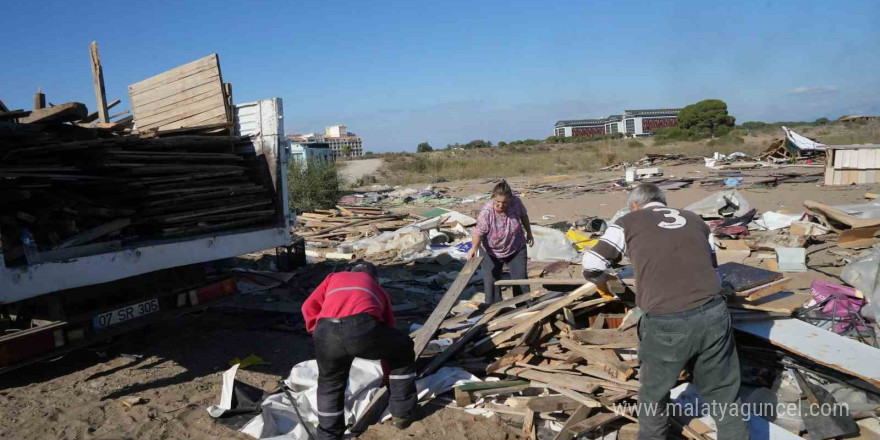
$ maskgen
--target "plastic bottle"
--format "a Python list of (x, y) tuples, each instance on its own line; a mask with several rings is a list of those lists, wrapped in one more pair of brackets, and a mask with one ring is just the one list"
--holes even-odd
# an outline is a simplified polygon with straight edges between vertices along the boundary
[(25, 227), (26, 228), (22, 228), (21, 235), (21, 240), (24, 247), (25, 256), (28, 264), (33, 264), (38, 263), (40, 259), (37, 245), (33, 235), (32, 234), (29, 229)]

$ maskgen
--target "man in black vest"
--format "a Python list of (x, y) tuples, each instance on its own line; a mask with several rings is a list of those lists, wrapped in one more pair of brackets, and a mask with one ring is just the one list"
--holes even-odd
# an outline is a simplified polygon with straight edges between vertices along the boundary
[(717, 424), (718, 440), (746, 440), (749, 436), (739, 406), (740, 368), (732, 333), (731, 319), (721, 292), (711, 231), (702, 219), (694, 213), (667, 207), (664, 193), (654, 184), (642, 184), (631, 192), (628, 201), (630, 212), (610, 225), (598, 243), (584, 255), (582, 264), (586, 278), (595, 278), (626, 254), (634, 266), (637, 290), (636, 304), (644, 312), (638, 326), (640, 372), (638, 440), (665, 440), (669, 425), (667, 406), (670, 391), (676, 384), (680, 373), (685, 366), (693, 362), (694, 384)]

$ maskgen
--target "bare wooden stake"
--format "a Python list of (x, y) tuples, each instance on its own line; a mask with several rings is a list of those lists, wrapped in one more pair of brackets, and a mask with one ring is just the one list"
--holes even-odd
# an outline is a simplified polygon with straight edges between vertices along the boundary
[(34, 106), (34, 110), (42, 109), (46, 107), (46, 99), (45, 94), (42, 93), (42, 88), (38, 86), (38, 91), (34, 95), (34, 100), (33, 98)]
[(103, 71), (98, 48), (96, 40), (89, 45), (90, 51), (91, 65), (96, 102), (96, 106), (98, 115), (98, 119), (100, 123), (108, 123), (109, 119), (103, 75)]

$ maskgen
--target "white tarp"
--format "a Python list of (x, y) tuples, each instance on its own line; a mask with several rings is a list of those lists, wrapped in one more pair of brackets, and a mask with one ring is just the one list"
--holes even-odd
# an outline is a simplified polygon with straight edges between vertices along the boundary
[(747, 200), (736, 189), (717, 192), (699, 201), (692, 203), (683, 209), (693, 212), (704, 218), (721, 218), (725, 216), (722, 211), (727, 215), (731, 215), (732, 210), (732, 217), (739, 217), (745, 215), (751, 209)]
[(782, 128), (786, 135), (787, 140), (795, 147), (803, 151), (824, 151), (826, 147), (824, 144), (814, 141), (799, 134), (783, 126)]
[(571, 242), (567, 238), (563, 232), (550, 228), (534, 225), (531, 227), (535, 242), (533, 247), (528, 250), (529, 258), (533, 261), (549, 262), (556, 261), (577, 261), (579, 257), (579, 253)]
[[(310, 440), (304, 429), (304, 424), (314, 434), (319, 420), (316, 416), (318, 367), (315, 359), (295, 365), (285, 382), (290, 389), (300, 415), (305, 419), (303, 425), (286, 395), (281, 393), (270, 396), (262, 403), (262, 414), (255, 416), (240, 431), (255, 438), (273, 440)], [(355, 359), (351, 368), (345, 394), (345, 416), (347, 424), (351, 424), (362, 415), (371, 400), (382, 384), (383, 373), (379, 362), (360, 359)], [(431, 398), (445, 392), (462, 383), (482, 381), (459, 367), (444, 367), (433, 375), (417, 380), (416, 385), (419, 400)], [(233, 381), (239, 365), (235, 365), (223, 374), (223, 388), (221, 392), (221, 404), (210, 407), (208, 411), (213, 418), (222, 415), (223, 409), (228, 409), (231, 404)]]
[(783, 229), (791, 226), (793, 222), (797, 221), (803, 217), (804, 213), (794, 214), (785, 214), (772, 211), (769, 211), (762, 214), (760, 219), (754, 220), (754, 223), (766, 230), (774, 230)]

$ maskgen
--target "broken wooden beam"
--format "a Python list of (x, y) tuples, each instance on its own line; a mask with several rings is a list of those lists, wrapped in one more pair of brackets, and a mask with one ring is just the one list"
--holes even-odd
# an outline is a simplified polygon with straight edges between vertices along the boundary
[(99, 122), (104, 123), (109, 123), (108, 109), (105, 91), (102, 66), (97, 42), (93, 41), (89, 46), (93, 84), (96, 101), (96, 110)]
[(587, 347), (567, 338), (561, 338), (560, 344), (574, 353), (587, 359), (590, 363), (594, 363), (603, 366), (605, 370), (619, 379), (625, 381), (634, 375), (634, 369), (623, 363), (612, 350), (606, 350)]
[[(513, 327), (498, 334), (485, 339), (477, 343), (473, 351), (477, 354), (482, 354), (491, 350), (500, 344), (530, 329), (532, 325), (554, 314), (563, 308), (586, 296), (596, 292), (596, 286), (592, 283), (587, 282), (580, 287), (569, 293), (565, 296), (553, 302), (542, 310), (527, 320)], [(597, 304), (601, 302), (607, 302), (607, 299), (602, 298), (595, 300)]]
[(77, 121), (86, 117), (88, 113), (85, 104), (75, 102), (71, 102), (48, 108), (36, 109), (28, 116), (19, 119), (19, 123), (57, 123)]

